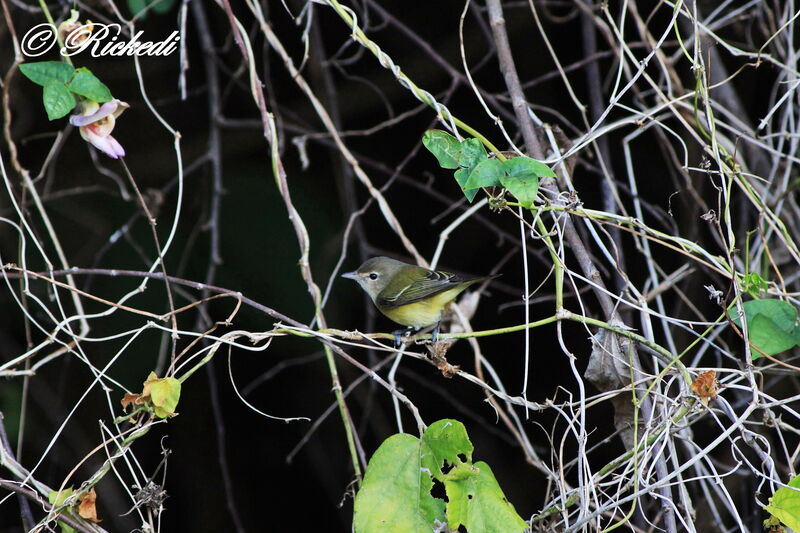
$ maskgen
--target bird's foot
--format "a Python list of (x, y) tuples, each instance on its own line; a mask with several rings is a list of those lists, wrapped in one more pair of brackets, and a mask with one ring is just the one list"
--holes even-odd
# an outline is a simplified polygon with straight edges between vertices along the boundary
[(433, 331), (432, 330), (431, 341), (434, 346), (438, 341), (438, 337), (440, 332), (440, 328), (441, 324), (437, 322), (437, 324)]
[(394, 336), (394, 342), (395, 340), (394, 347), (399, 348), (403, 345), (402, 338), (414, 332), (418, 331), (418, 328), (410, 327), (398, 330), (392, 332)]

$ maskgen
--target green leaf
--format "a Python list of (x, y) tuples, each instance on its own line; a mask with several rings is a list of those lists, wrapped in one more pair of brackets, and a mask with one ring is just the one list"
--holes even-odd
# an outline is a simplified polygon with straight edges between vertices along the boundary
[(427, 130), (424, 134), (422, 140), (423, 144), (436, 158), (441, 168), (449, 169), (455, 169), (459, 168), (458, 160), (461, 153), (461, 144), (455, 137), (444, 131), (440, 130)]
[(477, 164), (470, 173), (466, 183), (463, 188), (466, 190), (476, 189), (484, 187), (500, 186), (500, 179), (504, 173), (504, 167), (503, 163), (496, 159), (485, 159)]
[(72, 487), (68, 487), (60, 491), (50, 491), (48, 494), (48, 500), (50, 504), (57, 507), (63, 505), (67, 498), (68, 498), (72, 495), (74, 491)]
[(529, 209), (532, 207), (538, 191), (539, 177), (530, 174), (523, 177), (504, 176), (499, 179), (501, 183), (524, 207)]
[(76, 104), (75, 96), (61, 83), (55, 82), (44, 86), (43, 93), (43, 104), (47, 113), (49, 120), (54, 120), (63, 117), (71, 112)]
[(500, 179), (502, 185), (526, 208), (531, 208), (538, 192), (539, 181), (539, 177), (554, 177), (555, 173), (545, 164), (531, 158), (523, 156), (520, 156), (504, 161), (504, 169), (508, 175)]
[(518, 514), (506, 498), (490, 468), (485, 462), (478, 462), (469, 469), (469, 474), (462, 472), (452, 478), (448, 475), (444, 483), (448, 499), (447, 513), (448, 527), (455, 532), (463, 524), (469, 533), (483, 533), (500, 532), (507, 533), (524, 532), (529, 525)]
[[(66, 500), (68, 498), (72, 495), (74, 491), (72, 487), (68, 487), (61, 491), (50, 491), (48, 494), (48, 500), (50, 504), (56, 507), (62, 506)], [(75, 529), (63, 522), (57, 522), (60, 527), (62, 533), (78, 533)]]
[(170, 377), (159, 379), (155, 373), (151, 372), (147, 380), (144, 384), (143, 392), (143, 396), (149, 396), (152, 405), (155, 413), (159, 418), (165, 418), (175, 416), (175, 409), (179, 401), (181, 389), (181, 383), (177, 379)]
[[(762, 299), (748, 301), (743, 304), (750, 342), (759, 349), (769, 355), (774, 355), (786, 351), (799, 343), (800, 330), (797, 326), (798, 310), (792, 305), (779, 299)], [(753, 360), (763, 356), (754, 350), (751, 356)], [(741, 319), (737, 318), (732, 321), (741, 328)]]
[(430, 455), (423, 453), (423, 466), (430, 469), (436, 479), (442, 479), (442, 469), (445, 465), (445, 461), (451, 465), (458, 465), (464, 462), (458, 455), (464, 455), (467, 462), (471, 462), (472, 458), (473, 446), (468, 437), (465, 426), (461, 422), (451, 419), (444, 419), (436, 422), (427, 428), (422, 437), (422, 441), (426, 447), (425, 451), (430, 451)]
[(57, 522), (60, 527), (61, 531), (61, 533), (78, 533), (77, 530), (65, 523), (60, 521)]
[(159, 14), (164, 14), (170, 11), (175, 4), (175, 0), (154, 0), (150, 2), (153, 4), (153, 11)]
[[(786, 332), (777, 327), (775, 322), (765, 315), (756, 315), (752, 321), (748, 320), (748, 330), (750, 342), (768, 355), (775, 355), (790, 349), (797, 344), (797, 340), (794, 335)], [(752, 355), (752, 359), (756, 359), (763, 356), (759, 353), (753, 350)]]
[(74, 93), (85, 97), (96, 102), (101, 103), (107, 102), (113, 99), (109, 88), (104, 84), (86, 68), (79, 68), (76, 72), (72, 80), (67, 84), (67, 88)]
[(432, 497), (429, 490), (432, 486), (431, 474), (422, 468), (420, 460), (420, 440), (408, 434), (396, 434), (384, 441), (369, 461), (361, 487), (355, 498), (354, 509), (354, 529), (356, 533), (390, 532), (395, 533), (415, 533), (432, 530), (435, 520), (444, 522), (444, 501)]
[(45, 61), (41, 62), (24, 63), (19, 65), (20, 71), (28, 78), (35, 83), (44, 87), (55, 83), (66, 84), (72, 77), (74, 73), (74, 68), (70, 65), (64, 62), (58, 61)]
[(768, 290), (768, 282), (765, 280), (758, 274), (754, 272), (750, 272), (744, 275), (741, 283), (743, 291), (748, 293), (754, 298), (758, 298), (762, 293)]
[[(456, 420), (446, 419), (436, 422), (426, 429), (421, 439), (405, 434), (394, 435), (385, 441), (371, 458), (354, 505), (354, 532), (359, 533), (389, 532), (394, 533), (418, 533), (441, 529), (446, 519), (454, 532), (463, 524), (470, 533), (522, 533), (528, 526), (505, 498), (488, 465), (482, 462), (472, 465), (473, 446), (462, 423)], [(448, 502), (432, 497), (430, 493), (434, 478), (444, 483)]]
[[(127, 4), (129, 9), (134, 16), (136, 16), (147, 7), (148, 3), (147, 0), (127, 0)], [(146, 12), (140, 16), (140, 20), (144, 20), (148, 14)]]
[(465, 189), (465, 186), (470, 176), (471, 170), (466, 168), (461, 169), (456, 171), (454, 175), (456, 180), (461, 187), (462, 191), (469, 202), (472, 203), (472, 202), (480, 189)]
[[(800, 531), (800, 491), (781, 486), (769, 500), (769, 504), (763, 508), (779, 520), (786, 526), (795, 531)], [(800, 476), (797, 476), (788, 483), (789, 487), (800, 489)]]
[(469, 138), (460, 142), (460, 152), (458, 156), (458, 163), (461, 167), (470, 168), (470, 169), (474, 167), (480, 162), (486, 159), (487, 155), (482, 143), (476, 138)]
[(556, 175), (550, 167), (543, 163), (534, 159), (524, 156), (520, 156), (505, 160), (504, 165), (505, 170), (511, 177), (555, 177)]

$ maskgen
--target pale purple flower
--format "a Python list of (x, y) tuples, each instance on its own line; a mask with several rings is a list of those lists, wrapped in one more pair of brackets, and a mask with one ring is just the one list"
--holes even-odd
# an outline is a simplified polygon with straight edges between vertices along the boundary
[(83, 100), (80, 105), (82, 113), (70, 116), (70, 124), (78, 127), (82, 138), (109, 156), (115, 159), (125, 155), (124, 149), (110, 134), (114, 127), (116, 118), (130, 106), (126, 103), (115, 99), (101, 105), (91, 100)]

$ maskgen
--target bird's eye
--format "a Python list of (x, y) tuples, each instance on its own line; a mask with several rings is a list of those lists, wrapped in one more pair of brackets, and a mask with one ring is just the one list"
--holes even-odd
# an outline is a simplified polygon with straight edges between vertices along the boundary
[(370, 280), (374, 280), (378, 279), (379, 275), (376, 273), (374, 272), (369, 274), (369, 278)]

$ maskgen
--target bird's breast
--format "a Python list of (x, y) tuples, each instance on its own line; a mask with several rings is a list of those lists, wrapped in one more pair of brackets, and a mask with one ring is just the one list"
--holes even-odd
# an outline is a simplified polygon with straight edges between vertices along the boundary
[(447, 306), (462, 292), (463, 288), (459, 287), (443, 292), (416, 302), (388, 309), (380, 309), (383, 314), (395, 322), (402, 325), (410, 327), (419, 328), (430, 326), (440, 321), (443, 313)]

